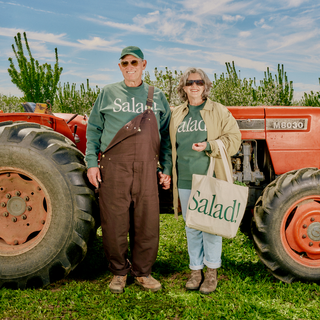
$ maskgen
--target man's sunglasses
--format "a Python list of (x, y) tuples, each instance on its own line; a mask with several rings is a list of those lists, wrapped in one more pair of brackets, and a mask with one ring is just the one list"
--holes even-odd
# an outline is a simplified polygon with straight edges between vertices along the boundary
[(132, 61), (121, 61), (120, 63), (123, 68), (126, 68), (129, 64), (129, 62), (130, 62), (132, 66), (137, 67), (139, 63), (139, 61), (137, 60), (130, 60)]
[(194, 82), (195, 83), (196, 83), (197, 86), (204, 86), (205, 82), (204, 84), (204, 80), (187, 80), (186, 82), (186, 86), (192, 86)]

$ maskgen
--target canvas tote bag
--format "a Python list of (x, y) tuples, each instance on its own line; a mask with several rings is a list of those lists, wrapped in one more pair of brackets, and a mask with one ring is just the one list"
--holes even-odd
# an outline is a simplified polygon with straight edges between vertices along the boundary
[(236, 236), (239, 226), (244, 214), (247, 202), (249, 188), (247, 187), (234, 184), (230, 171), (227, 159), (227, 153), (224, 145), (221, 140), (215, 140), (218, 144), (220, 152), (227, 178), (227, 182), (213, 177), (215, 159), (210, 156), (210, 164), (208, 170), (207, 175), (203, 175), (193, 174), (192, 179), (192, 188), (188, 204), (186, 215), (186, 224), (188, 227), (227, 238), (232, 238)]

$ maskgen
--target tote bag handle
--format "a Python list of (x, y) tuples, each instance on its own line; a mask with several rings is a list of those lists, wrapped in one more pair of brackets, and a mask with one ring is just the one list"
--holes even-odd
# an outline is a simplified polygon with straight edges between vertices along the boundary
[[(217, 142), (224, 167), (225, 172), (226, 174), (227, 180), (229, 183), (233, 183), (233, 179), (231, 175), (230, 169), (227, 158), (227, 152), (225, 147), (223, 143), (220, 139), (216, 139), (218, 140), (214, 140)], [(215, 158), (211, 157), (210, 158), (210, 164), (206, 175), (212, 177), (213, 175), (215, 164)]]

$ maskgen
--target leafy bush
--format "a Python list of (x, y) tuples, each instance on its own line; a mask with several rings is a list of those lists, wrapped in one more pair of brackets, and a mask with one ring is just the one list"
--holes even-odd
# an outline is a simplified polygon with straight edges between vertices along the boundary
[(152, 85), (162, 90), (166, 97), (170, 106), (177, 106), (182, 103), (176, 89), (179, 83), (182, 72), (176, 70), (172, 71), (165, 67), (165, 71), (159, 70), (155, 67), (154, 73), (156, 80), (152, 81), (150, 75), (148, 71), (145, 72), (144, 81), (150, 85)]
[(67, 113), (90, 114), (94, 103), (100, 91), (97, 85), (95, 89), (90, 88), (89, 81), (87, 78), (87, 84), (86, 89), (84, 84), (80, 84), (80, 90), (76, 90), (76, 85), (74, 82), (71, 86), (68, 82), (62, 87), (60, 83), (54, 100), (53, 109), (56, 112)]
[[(305, 106), (307, 106), (320, 107), (320, 91), (316, 92), (311, 91), (308, 95), (308, 93), (304, 93), (304, 95), (301, 101), (301, 104)], [(320, 83), (320, 77), (319, 79), (319, 85)]]
[(278, 75), (276, 75), (274, 80), (268, 68), (264, 75), (264, 79), (260, 81), (260, 85), (256, 85), (256, 79), (240, 79), (235, 68), (234, 62), (231, 63), (226, 63), (227, 72), (226, 74), (222, 73), (219, 78), (215, 73), (214, 77), (213, 86), (211, 90), (210, 98), (227, 106), (247, 106), (270, 105), (286, 105), (288, 106), (292, 104), (293, 96), (293, 82), (288, 80), (286, 73), (283, 66), (278, 65)]
[(5, 113), (19, 112), (23, 112), (24, 111), (21, 103), (23, 102), (23, 98), (21, 98), (14, 96), (10, 96), (2, 95), (0, 92), (0, 110), (1, 110)]

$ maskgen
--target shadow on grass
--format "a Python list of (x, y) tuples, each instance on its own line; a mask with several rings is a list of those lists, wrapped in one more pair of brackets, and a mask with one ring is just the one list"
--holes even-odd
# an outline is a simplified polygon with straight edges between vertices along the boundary
[(279, 281), (270, 273), (265, 265), (260, 261), (255, 262), (247, 261), (236, 261), (222, 255), (222, 272), (229, 275), (233, 275), (243, 281), (249, 279), (253, 282), (260, 282), (263, 278), (265, 282), (269, 282)]
[(68, 279), (79, 280), (88, 280), (90, 281), (98, 279), (105, 275), (110, 275), (110, 272), (108, 270), (108, 262), (104, 253), (102, 241), (102, 237), (97, 236), (93, 241), (89, 243), (88, 248), (86, 256), (82, 262), (68, 275)]
[[(189, 257), (187, 251), (187, 249), (167, 241), (159, 246), (158, 255), (157, 259), (152, 268), (152, 273), (159, 277), (159, 276), (169, 278), (180, 276), (184, 277), (190, 273), (189, 264)], [(69, 280), (92, 281), (105, 277), (111, 277), (112, 275), (108, 269), (108, 261), (105, 256), (102, 243), (102, 237), (97, 236), (89, 245), (87, 254), (85, 258), (67, 277)], [(227, 255), (222, 252), (222, 265), (219, 272), (221, 276), (229, 278), (234, 276), (243, 280), (251, 279), (252, 282), (260, 281), (262, 278), (266, 281), (279, 281), (271, 275), (266, 267), (259, 261), (256, 262), (236, 260)], [(129, 258), (130, 256), (130, 248), (129, 250)]]

